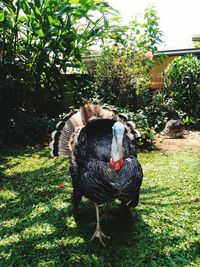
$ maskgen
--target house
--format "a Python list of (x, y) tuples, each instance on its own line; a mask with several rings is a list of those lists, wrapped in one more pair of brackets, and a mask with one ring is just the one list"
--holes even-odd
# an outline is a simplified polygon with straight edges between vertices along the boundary
[[(158, 51), (155, 55), (163, 55), (163, 59), (162, 63), (158, 64), (155, 64), (151, 71), (152, 80), (151, 85), (151, 90), (152, 88), (155, 94), (158, 90), (159, 90), (164, 87), (164, 84), (162, 74), (163, 70), (168, 66), (168, 64), (172, 62), (176, 57), (183, 56), (187, 54), (191, 54), (195, 56), (200, 59), (200, 34), (196, 35), (193, 35), (191, 39), (191, 36), (187, 39), (173, 47)], [(86, 71), (91, 75), (93, 75), (95, 70), (97, 61), (99, 57), (99, 52), (96, 51), (90, 55), (84, 57), (83, 60), (86, 65), (88, 70)]]
[(162, 75), (163, 70), (168, 66), (168, 64), (172, 62), (176, 57), (183, 56), (187, 54), (191, 54), (195, 56), (199, 59), (200, 59), (200, 35), (195, 35), (188, 41), (183, 42), (180, 44), (176, 45), (176, 48), (167, 49), (165, 50), (161, 50), (156, 53), (156, 55), (163, 55), (164, 57), (162, 63), (154, 66), (151, 71), (152, 78), (151, 89), (155, 90), (155, 92), (156, 92), (162, 88), (163, 88), (164, 84), (163, 80)]

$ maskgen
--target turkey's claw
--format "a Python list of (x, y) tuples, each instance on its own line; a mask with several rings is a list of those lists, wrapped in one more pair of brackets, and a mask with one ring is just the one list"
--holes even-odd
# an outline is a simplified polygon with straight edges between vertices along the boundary
[(105, 238), (110, 239), (111, 237), (110, 236), (106, 236), (102, 231), (100, 228), (96, 228), (96, 229), (91, 239), (89, 240), (91, 241), (95, 239), (93, 238), (98, 238), (101, 244), (105, 247), (105, 242), (104, 244), (103, 238)]

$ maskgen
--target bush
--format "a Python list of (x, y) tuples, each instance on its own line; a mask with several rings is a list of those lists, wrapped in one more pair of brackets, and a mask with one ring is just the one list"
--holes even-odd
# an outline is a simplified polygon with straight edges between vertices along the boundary
[(132, 120), (136, 125), (141, 134), (141, 138), (138, 143), (139, 147), (144, 148), (153, 148), (154, 146), (155, 136), (155, 132), (154, 128), (150, 126), (148, 119), (148, 115), (145, 111), (141, 110), (138, 110), (138, 112), (133, 114), (132, 115)]
[(153, 106), (153, 100), (152, 91), (149, 90), (151, 79), (150, 70), (155, 63), (152, 59), (153, 55), (157, 50), (157, 44), (161, 42), (162, 33), (159, 29), (158, 21), (159, 19), (154, 8), (150, 7), (145, 10), (143, 23), (141, 23), (135, 18), (128, 26), (123, 26), (120, 24), (111, 29), (109, 37), (110, 37), (108, 45), (103, 47), (102, 52), (97, 63), (94, 86), (96, 91), (97, 99), (100, 99), (100, 103), (107, 103), (116, 107), (129, 115), (129, 118), (135, 122), (142, 135), (140, 145), (148, 147), (152, 146), (155, 136), (154, 126), (157, 125), (157, 128), (161, 128), (160, 124), (163, 124), (166, 119), (154, 117), (156, 112)]
[(156, 132), (160, 132), (164, 127), (167, 121), (171, 119), (178, 120), (176, 119), (182, 120), (185, 115), (185, 113), (181, 111), (182, 110), (176, 108), (176, 103), (174, 99), (169, 97), (165, 90), (163, 89), (158, 93), (154, 96), (152, 98), (151, 102), (148, 106), (144, 108), (145, 113), (147, 114), (149, 125), (154, 128)]
[(42, 115), (38, 116), (34, 114), (30, 115), (23, 111), (13, 110), (13, 113), (8, 116), (5, 115), (5, 119), (0, 132), (0, 145), (21, 145), (30, 144), (28, 145), (43, 144), (50, 140), (50, 136), (51, 132), (55, 129), (55, 124), (60, 119), (54, 119), (50, 118), (46, 115)]
[(195, 56), (191, 55), (187, 55), (183, 57), (177, 58), (169, 65), (165, 71), (164, 75), (165, 85), (169, 93), (169, 97), (175, 102), (175, 106), (177, 110), (182, 110), (185, 114), (185, 122), (193, 126), (200, 128), (200, 118), (199, 120), (200, 108), (200, 61)]
[(152, 59), (153, 55), (157, 50), (158, 43), (161, 43), (162, 32), (160, 31), (158, 23), (159, 19), (155, 10), (151, 5), (150, 7), (146, 8), (142, 22), (139, 22), (136, 17), (127, 25), (122, 24), (120, 20), (118, 24), (111, 25), (110, 30), (107, 37), (99, 58), (95, 74), (95, 82), (94, 84), (97, 94), (102, 101), (123, 108), (127, 108), (135, 111), (139, 109), (142, 105), (146, 106), (146, 99), (143, 95), (147, 95), (147, 90), (150, 86), (151, 79), (150, 70), (155, 63)]
[(118, 48), (120, 47), (105, 47), (102, 51), (100, 58), (98, 61), (95, 74), (95, 81), (94, 86), (98, 95), (99, 95), (103, 102), (108, 103), (112, 105), (117, 105), (123, 108), (125, 107), (137, 109), (138, 105), (137, 98), (141, 90), (145, 90), (149, 87), (151, 78), (149, 72), (149, 66), (145, 63), (149, 60), (145, 56), (144, 51), (140, 52), (132, 51), (130, 47)]

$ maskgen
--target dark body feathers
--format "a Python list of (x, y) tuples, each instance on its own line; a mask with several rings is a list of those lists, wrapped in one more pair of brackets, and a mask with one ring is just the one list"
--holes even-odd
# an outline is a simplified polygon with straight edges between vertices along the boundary
[[(75, 206), (79, 204), (83, 196), (98, 204), (109, 202), (117, 198), (124, 204), (134, 207), (138, 204), (140, 188), (143, 176), (142, 169), (137, 159), (133, 143), (136, 138), (140, 137), (140, 133), (136, 129), (134, 123), (128, 120), (124, 114), (120, 114), (115, 110), (105, 107), (97, 106), (89, 104), (85, 104), (80, 110), (71, 112), (64, 117), (63, 121), (57, 124), (56, 130), (52, 133), (51, 152), (51, 156), (63, 156), (71, 154), (72, 158), (70, 173), (72, 177), (73, 192), (72, 197), (72, 201)], [(125, 133), (123, 139), (123, 157), (124, 163), (121, 169), (117, 171), (110, 167), (111, 150), (112, 140), (112, 126), (117, 120), (125, 125)]]
[(110, 167), (109, 163), (111, 156), (112, 132), (112, 127), (115, 122), (114, 120), (100, 119), (88, 123), (87, 126), (82, 129), (79, 135), (77, 148), (75, 152), (75, 156), (72, 162), (71, 172), (74, 182), (75, 190), (74, 204), (78, 204), (82, 195), (99, 204), (112, 201), (117, 198), (121, 200), (124, 203), (132, 202), (132, 206), (136, 206), (138, 204), (139, 196), (139, 191), (142, 181), (143, 176), (141, 167), (136, 158), (136, 154), (132, 142), (127, 135), (124, 135), (123, 142), (123, 152), (124, 164), (120, 171), (116, 171)]

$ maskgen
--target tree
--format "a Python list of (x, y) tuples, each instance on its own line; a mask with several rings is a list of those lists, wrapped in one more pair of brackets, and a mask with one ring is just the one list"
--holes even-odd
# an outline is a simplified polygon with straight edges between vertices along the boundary
[[(92, 44), (102, 39), (103, 33), (108, 30), (109, 24), (107, 17), (111, 10), (109, 4), (102, 0), (2, 0), (0, 3), (0, 98), (0, 123), (4, 133), (0, 133), (6, 141), (9, 137), (20, 136), (24, 137), (24, 132), (30, 131), (30, 139), (37, 134), (30, 126), (35, 126), (38, 132), (39, 118), (44, 116), (43, 122), (47, 129), (48, 118), (44, 117), (47, 113), (48, 116), (55, 116), (67, 109), (62, 104), (67, 97), (71, 95), (72, 86), (70, 86), (71, 81), (66, 74), (66, 67), (83, 67), (82, 56), (88, 51)], [(79, 88), (78, 84), (75, 89)]]
[(97, 93), (104, 102), (117, 105), (121, 107), (128, 107), (135, 110), (142, 106), (140, 100), (146, 98), (146, 93), (144, 89), (148, 89), (151, 81), (150, 70), (155, 63), (152, 59), (154, 53), (157, 49), (157, 45), (161, 40), (162, 33), (160, 31), (158, 25), (158, 18), (155, 9), (152, 7), (145, 9), (144, 20), (141, 24), (136, 18), (127, 26), (117, 25), (111, 26), (111, 31), (108, 35), (102, 50), (102, 52), (97, 63), (95, 78), (95, 86)]
[(162, 43), (162, 36), (163, 36), (162, 32), (159, 28), (159, 18), (156, 11), (154, 6), (148, 6), (145, 10), (143, 18), (141, 22), (139, 21), (138, 17), (136, 17), (126, 25), (123, 22), (120, 16), (113, 17), (110, 21), (110, 28), (109, 32), (103, 34), (107, 34), (104, 43), (106, 46), (111, 44), (115, 46), (127, 47), (131, 46), (133, 51), (151, 51), (152, 53), (156, 53), (158, 44)]
[(0, 39), (3, 46), (3, 50), (2, 59), (0, 65), (1, 79), (1, 87), (6, 89), (17, 87), (16, 91), (21, 90), (19, 101), (14, 104), (18, 107), (36, 112), (38, 106), (44, 107), (44, 97), (40, 97), (34, 104), (33, 96), (40, 95), (44, 92), (43, 96), (47, 91), (52, 95), (48, 98), (55, 103), (60, 101), (62, 97), (62, 90), (66, 90), (66, 79), (65, 75), (67, 66), (80, 68), (83, 66), (82, 57), (93, 43), (102, 38), (103, 32), (108, 30), (109, 25), (107, 16), (112, 9), (105, 1), (99, 0), (33, 0), (3, 0), (0, 5)]

